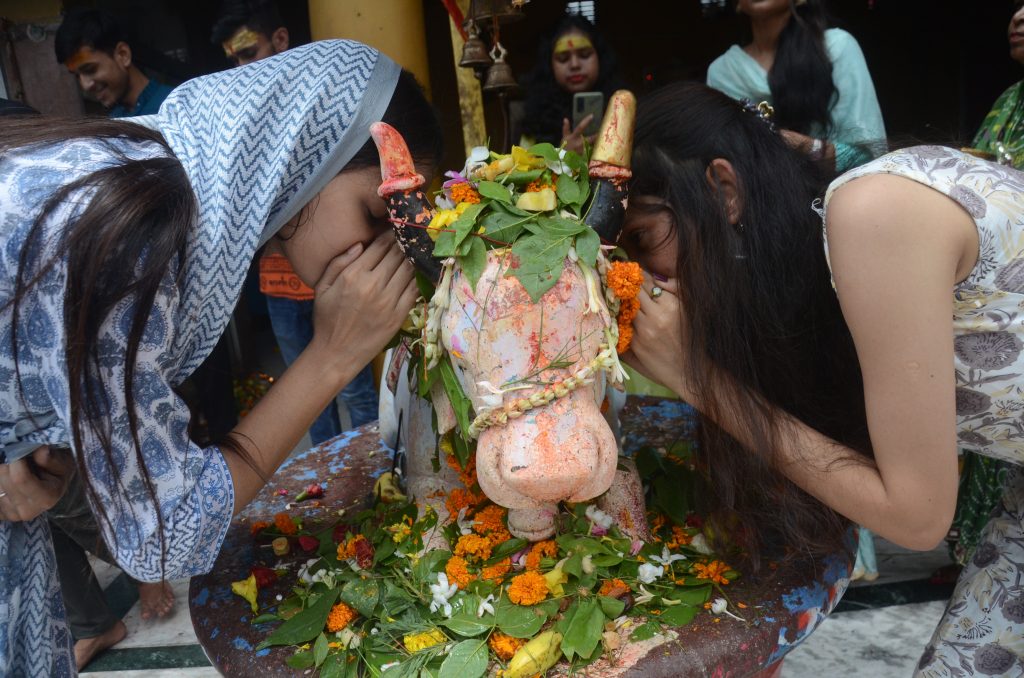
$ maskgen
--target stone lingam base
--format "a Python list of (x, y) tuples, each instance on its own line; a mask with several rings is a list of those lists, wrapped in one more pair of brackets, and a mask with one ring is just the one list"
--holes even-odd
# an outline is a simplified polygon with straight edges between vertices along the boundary
[[(376, 425), (371, 423), (290, 459), (230, 527), (217, 563), (209, 574), (191, 579), (189, 594), (190, 611), (197, 636), (212, 664), (226, 676), (270, 678), (305, 674), (284, 664), (294, 650), (285, 646), (254, 651), (274, 625), (252, 625), (249, 607), (231, 592), (230, 583), (245, 578), (253, 565), (272, 566), (278, 561), (269, 546), (258, 544), (249, 531), (255, 521), (270, 521), (281, 510), (302, 518), (307, 524), (328, 526), (337, 522), (343, 508), (347, 517), (370, 505), (375, 479), (393, 466), (390, 452), (381, 444)], [(687, 626), (674, 630), (672, 640), (631, 644), (617, 651), (614, 666), (605, 660), (586, 668), (582, 674), (595, 678), (610, 676), (634, 677), (761, 676), (775, 675), (785, 654), (806, 637), (832, 611), (848, 585), (853, 551), (831, 555), (812, 568), (780, 567), (756, 582), (744, 577), (729, 584), (728, 593), (732, 602), (745, 604), (744, 621), (708, 613), (700, 614)], [(692, 434), (693, 412), (680, 402), (631, 395), (621, 415), (624, 450), (628, 454), (644, 446), (665, 447)], [(259, 593), (263, 606), (277, 595), (288, 596), (294, 576), (282, 577)], [(317, 501), (307, 501), (285, 508), (303, 488), (314, 482), (325, 483), (325, 496)], [(282, 560), (297, 564), (306, 562), (305, 554), (293, 552)]]

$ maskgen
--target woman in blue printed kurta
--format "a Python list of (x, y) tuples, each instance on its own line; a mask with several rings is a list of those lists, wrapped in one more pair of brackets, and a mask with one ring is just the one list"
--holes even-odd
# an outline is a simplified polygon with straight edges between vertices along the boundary
[[(436, 120), (411, 78), (376, 50), (349, 41), (324, 41), (242, 68), (196, 79), (175, 90), (149, 125), (160, 134), (125, 123), (85, 121), (54, 132), (21, 120), (0, 133), (0, 395), (0, 442), (9, 454), (25, 442), (71, 445), (111, 552), (131, 576), (144, 582), (199, 574), (211, 568), (232, 515), (250, 500), (326, 404), (397, 329), (416, 296), (411, 269), (388, 236), (384, 202), (375, 194), (376, 154), (367, 130), (371, 121), (395, 119), (417, 158), (436, 159), (439, 136)], [(318, 289), (316, 335), (310, 347), (236, 430), (233, 442), (201, 450), (188, 440), (188, 409), (172, 390), (207, 356), (226, 326), (255, 251), (284, 226), (289, 235), (281, 244), (301, 277)], [(0, 468), (0, 676), (74, 675), (74, 667), (46, 522), (12, 510), (11, 472), (21, 460)], [(96, 298), (112, 303), (101, 318), (78, 312)], [(122, 275), (134, 286), (104, 290)], [(174, 223), (182, 226), (178, 241), (166, 234)], [(33, 138), (42, 140), (20, 145), (9, 140)], [(84, 335), (77, 322), (94, 323)], [(119, 223), (122, 237), (110, 237)]]

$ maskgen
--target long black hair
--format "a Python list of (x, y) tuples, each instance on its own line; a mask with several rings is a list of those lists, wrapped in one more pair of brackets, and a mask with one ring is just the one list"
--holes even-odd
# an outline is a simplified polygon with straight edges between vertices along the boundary
[[(86, 469), (86, 439), (96, 439), (110, 475), (117, 482), (120, 500), (131, 514), (134, 510), (126, 488), (113, 450), (114, 418), (107, 392), (123, 392), (135, 460), (143, 479), (144, 489), (159, 518), (161, 510), (140, 444), (135, 372), (140, 344), (161, 285), (170, 280), (181, 286), (186, 243), (197, 212), (196, 199), (185, 171), (160, 134), (127, 121), (99, 119), (67, 119), (14, 116), (0, 120), (0, 156), (29, 146), (58, 144), (87, 137), (108, 145), (112, 161), (109, 166), (78, 178), (59, 188), (39, 206), (21, 251), (11, 297), (0, 306), (0, 312), (11, 311), (10, 337), (21, 398), (25, 398), (18, 356), (25, 330), (18, 327), (24, 303), (43, 278), (63, 261), (67, 261), (67, 279), (63, 293), (64, 345), (69, 386), (71, 440), (79, 472), (94, 511), (109, 528), (110, 519)], [(415, 159), (438, 162), (443, 144), (438, 119), (412, 75), (403, 72), (383, 119), (403, 134)], [(110, 384), (104, 376), (101, 327), (125, 299), (134, 302), (125, 352), (119, 359), (126, 365), (123, 384)], [(82, 200), (84, 207), (64, 226), (59, 244), (50, 256), (41, 256), (45, 224), (67, 200)], [(156, 144), (162, 157), (131, 159), (117, 148), (125, 141)], [(371, 139), (344, 169), (361, 169), (379, 162), (379, 156)], [(242, 441), (230, 436), (219, 443), (224, 451), (236, 453), (259, 473)], [(167, 553), (162, 527), (158, 527), (162, 553)]]
[(524, 119), (521, 130), (539, 142), (561, 143), (563, 118), (571, 118), (572, 95), (561, 88), (555, 80), (551, 63), (554, 47), (558, 39), (569, 32), (578, 31), (589, 37), (597, 54), (599, 65), (599, 74), (593, 89), (603, 92), (606, 103), (610, 98), (611, 94), (625, 86), (619, 74), (618, 60), (601, 33), (585, 18), (575, 15), (564, 15), (538, 44), (534, 68), (525, 78), (526, 96), (524, 103)]
[[(689, 367), (687, 379), (705, 400), (698, 452), (714, 489), (712, 514), (732, 516), (720, 523), (740, 541), (756, 569), (761, 553), (777, 554), (782, 546), (810, 556), (836, 551), (844, 545), (846, 520), (790, 482), (777, 468), (780, 409), (865, 456), (870, 456), (861, 377), (853, 343), (832, 287), (823, 248), (822, 221), (811, 205), (824, 189), (824, 179), (812, 161), (792, 149), (763, 120), (726, 95), (700, 84), (668, 85), (640, 101), (636, 131), (631, 195), (658, 197), (670, 212), (678, 242), (677, 271), (689, 343), (665, 350), (681, 350)], [(718, 189), (708, 181), (707, 170), (716, 157), (730, 161), (738, 177), (743, 209), (737, 224), (731, 224)], [(729, 413), (741, 413), (755, 449), (749, 451), (713, 423)], [(728, 375), (724, 384), (715, 375)]]
[(830, 111), (839, 96), (832, 77), (833, 66), (825, 42), (825, 31), (828, 26), (827, 14), (820, 0), (790, 1), (792, 16), (779, 36), (773, 65), (767, 76), (777, 123), (780, 127), (805, 134), (827, 135), (832, 126)]

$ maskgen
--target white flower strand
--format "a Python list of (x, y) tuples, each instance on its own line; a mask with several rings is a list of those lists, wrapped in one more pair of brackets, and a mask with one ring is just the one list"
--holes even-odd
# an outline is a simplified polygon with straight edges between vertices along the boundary
[(521, 398), (499, 407), (488, 407), (478, 414), (467, 431), (470, 438), (477, 438), (481, 432), (492, 426), (507, 424), (509, 419), (515, 419), (532, 409), (544, 406), (556, 399), (564, 397), (581, 386), (592, 383), (594, 373), (600, 370), (610, 371), (614, 378), (616, 366), (621, 372), (614, 346), (602, 344), (599, 353), (588, 364), (566, 379), (546, 386), (525, 398)]
[(424, 357), (428, 370), (434, 368), (440, 360), (442, 353), (438, 340), (440, 331), (440, 325), (444, 310), (448, 308), (450, 301), (450, 293), (455, 262), (454, 258), (447, 258), (442, 263), (442, 276), (428, 306), (426, 320), (424, 326)]

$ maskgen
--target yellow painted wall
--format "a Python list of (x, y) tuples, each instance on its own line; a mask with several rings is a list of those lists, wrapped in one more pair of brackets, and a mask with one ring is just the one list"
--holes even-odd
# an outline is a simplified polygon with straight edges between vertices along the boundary
[(421, 0), (308, 0), (312, 39), (344, 38), (358, 40), (378, 49), (388, 55), (404, 68), (410, 70), (430, 94), (430, 89), (425, 30)]
[(22, 23), (35, 21), (59, 19), (61, 13), (62, 5), (61, 0), (0, 0), (0, 16), (16, 23)]

